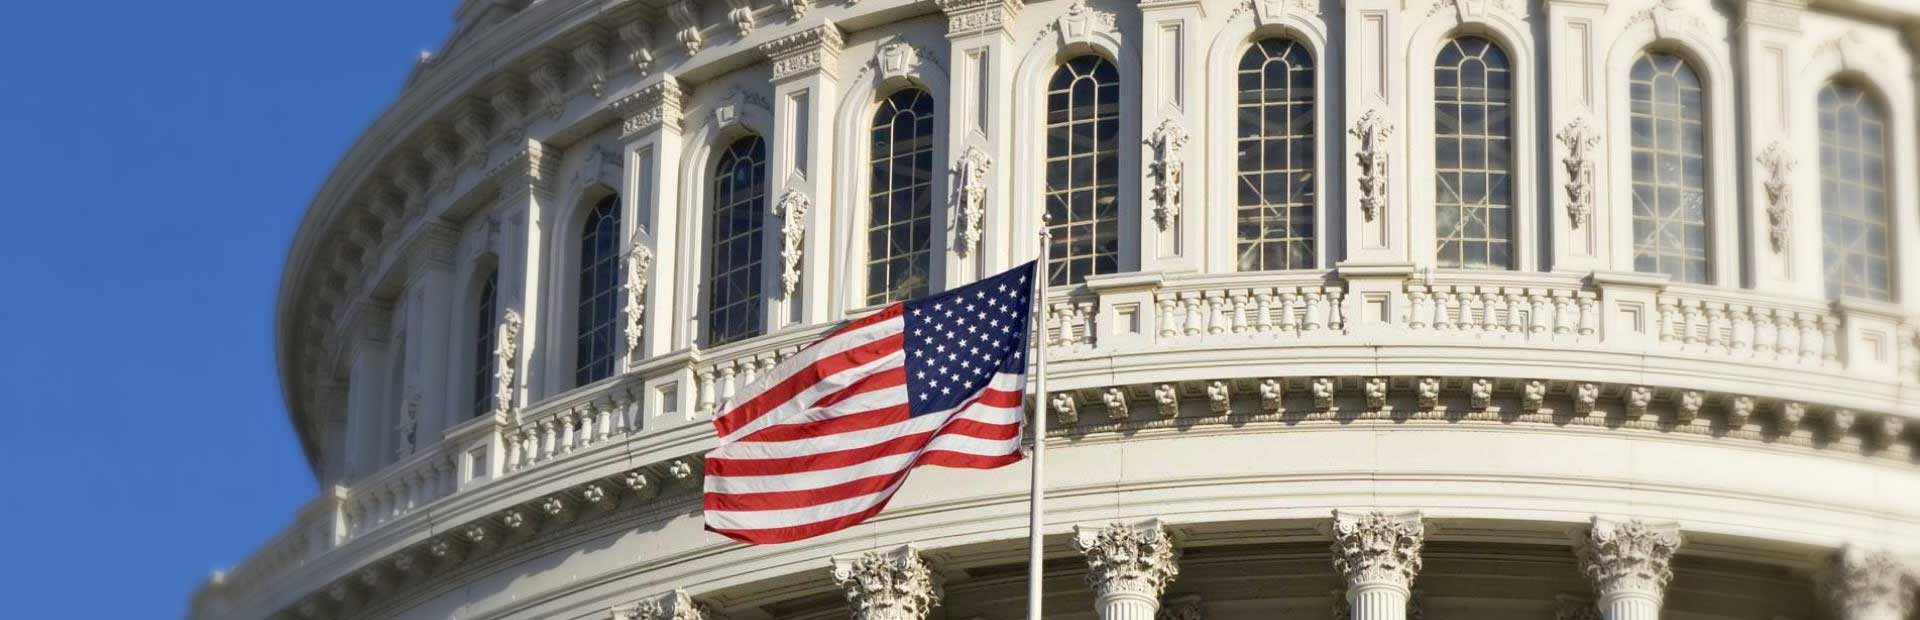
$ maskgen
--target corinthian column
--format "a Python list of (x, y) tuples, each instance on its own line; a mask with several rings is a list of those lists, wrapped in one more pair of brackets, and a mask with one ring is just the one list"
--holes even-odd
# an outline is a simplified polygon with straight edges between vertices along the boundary
[(853, 620), (924, 620), (942, 595), (937, 579), (913, 545), (904, 545), (887, 551), (871, 552), (860, 556), (834, 558), (832, 575), (836, 583), (844, 587)]
[(1676, 523), (1650, 524), (1636, 520), (1616, 521), (1596, 517), (1586, 535), (1576, 541), (1576, 552), (1582, 571), (1592, 583), (1597, 595), (1596, 604), (1604, 620), (1656, 620), (1659, 616), (1665, 587), (1671, 579), (1670, 560), (1683, 541)]
[(1821, 593), (1833, 607), (1837, 620), (1900, 620), (1910, 617), (1914, 610), (1916, 581), (1920, 581), (1920, 576), (1890, 553), (1880, 552), (1876, 553), (1849, 546), (1837, 552), (1826, 569), (1820, 584)]
[(1096, 610), (1100, 620), (1153, 620), (1159, 607), (1159, 598), (1165, 588), (1178, 574), (1176, 550), (1162, 523), (1156, 519), (1132, 525), (1116, 524), (1104, 527), (1076, 526), (1072, 546), (1085, 556), (1089, 567), (1087, 579), (1095, 594)]
[(685, 591), (677, 589), (661, 595), (612, 608), (609, 614), (610, 620), (710, 620), (713, 616), (705, 605), (697, 602)]
[(1421, 567), (1421, 550), (1424, 538), (1424, 525), (1419, 512), (1387, 513), (1380, 512), (1362, 513), (1334, 511), (1333, 565), (1347, 585), (1346, 597), (1352, 620), (1405, 620), (1413, 581)]

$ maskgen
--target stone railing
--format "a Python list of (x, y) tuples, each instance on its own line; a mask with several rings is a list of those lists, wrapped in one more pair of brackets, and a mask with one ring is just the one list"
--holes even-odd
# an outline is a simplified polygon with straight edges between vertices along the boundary
[(701, 418), (710, 418), (744, 388), (828, 331), (833, 326), (815, 326), (787, 330), (770, 336), (732, 344), (699, 353), (693, 367), (696, 395), (694, 410)]
[(1250, 335), (1261, 338), (1302, 336), (1317, 333), (1337, 333), (1345, 328), (1345, 293), (1341, 285), (1323, 283), (1324, 278), (1316, 276), (1308, 280), (1295, 281), (1270, 279), (1252, 285), (1239, 278), (1223, 280), (1214, 278), (1172, 281), (1154, 293), (1155, 314), (1153, 324), (1159, 339), (1172, 342), (1187, 342), (1227, 335)]
[(1828, 304), (1772, 298), (1747, 292), (1733, 292), (1701, 287), (1669, 287), (1657, 296), (1659, 347), (1670, 352), (1803, 367), (1838, 369), (1842, 367), (1837, 339), (1840, 322)]
[(340, 508), (345, 527), (345, 538), (349, 540), (372, 531), (387, 523), (404, 517), (443, 497), (453, 494), (456, 490), (456, 462), (449, 444), (442, 443), (430, 446), (368, 477), (355, 482), (346, 490)]
[(645, 423), (639, 389), (645, 375), (634, 373), (586, 387), (539, 404), (523, 412), (500, 433), (502, 458), (501, 475), (510, 475), (639, 432)]
[(1531, 341), (1545, 340), (1565, 342), (1598, 341), (1601, 321), (1597, 293), (1577, 281), (1552, 278), (1533, 278), (1528, 281), (1472, 275), (1450, 274), (1409, 283), (1405, 289), (1408, 300), (1404, 326), (1411, 332), (1464, 335), (1484, 339)]

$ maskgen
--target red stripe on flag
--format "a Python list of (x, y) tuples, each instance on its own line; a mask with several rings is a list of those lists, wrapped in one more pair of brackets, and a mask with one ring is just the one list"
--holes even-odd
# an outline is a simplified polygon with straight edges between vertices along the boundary
[(982, 439), (1006, 439), (1019, 435), (1020, 424), (992, 424), (963, 419), (953, 421), (944, 429), (906, 435), (864, 447), (818, 453), (804, 456), (768, 459), (740, 459), (709, 457), (706, 462), (708, 475), (727, 476), (768, 476), (833, 469), (855, 465), (883, 457), (913, 452), (925, 446), (935, 434), (965, 435)]
[[(788, 527), (732, 530), (715, 528), (710, 525), (705, 526), (708, 530), (729, 538), (750, 544), (766, 544), (796, 541), (843, 529), (859, 523), (883, 510), (890, 501), (893, 494), (889, 494), (873, 506), (851, 514), (818, 522)], [(915, 460), (914, 464), (905, 469), (903, 473), (921, 465), (930, 465), (955, 468), (988, 469), (996, 468), (1021, 461), (1022, 457), (1018, 452), (1000, 456), (984, 456), (972, 454), (940, 450), (927, 452)]]
[(724, 438), (801, 393), (824, 378), (874, 361), (901, 349), (904, 342), (904, 334), (896, 334), (823, 358), (796, 372), (785, 380), (735, 407), (716, 419), (714, 423), (720, 437)]

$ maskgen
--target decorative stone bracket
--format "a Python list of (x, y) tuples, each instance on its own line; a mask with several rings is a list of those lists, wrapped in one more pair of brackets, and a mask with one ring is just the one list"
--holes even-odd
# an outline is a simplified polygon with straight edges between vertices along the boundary
[(626, 295), (626, 319), (625, 334), (627, 342), (627, 351), (629, 356), (637, 357), (644, 331), (643, 323), (645, 310), (644, 292), (649, 282), (653, 253), (643, 237), (637, 236), (627, 254), (627, 281), (624, 287)]

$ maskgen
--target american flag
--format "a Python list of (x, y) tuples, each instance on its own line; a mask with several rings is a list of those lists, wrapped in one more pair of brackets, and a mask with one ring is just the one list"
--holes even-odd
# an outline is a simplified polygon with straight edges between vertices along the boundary
[(967, 468), (993, 468), (1020, 461), (1033, 262), (977, 282), (927, 297), (897, 303), (843, 326), (782, 363), (737, 394), (713, 422), (721, 444), (706, 456), (704, 512), (708, 530), (751, 544), (789, 542), (854, 526), (882, 510), (913, 468), (922, 464)]

